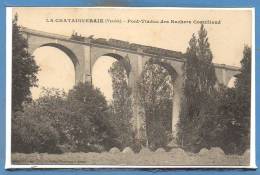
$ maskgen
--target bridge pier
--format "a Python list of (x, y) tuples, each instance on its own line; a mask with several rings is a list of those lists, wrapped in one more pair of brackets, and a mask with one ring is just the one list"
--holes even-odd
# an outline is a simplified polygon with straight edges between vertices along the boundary
[(175, 140), (177, 139), (177, 135), (178, 129), (177, 125), (179, 121), (180, 114), (181, 108), (181, 101), (183, 94), (183, 90), (182, 92), (183, 86), (183, 78), (181, 76), (177, 76), (177, 77), (174, 82), (173, 89), (173, 96), (172, 119), (172, 134), (173, 140)]
[[(129, 87), (131, 88), (132, 92), (132, 104), (133, 118), (132, 122), (134, 131), (135, 131), (136, 135), (136, 139), (140, 140), (143, 134), (141, 133), (141, 129), (143, 125), (144, 116), (141, 114), (144, 114), (141, 104), (140, 104), (138, 88), (137, 82), (138, 82), (140, 77), (143, 70), (143, 67), (146, 59), (141, 55), (131, 55), (130, 60), (131, 67), (131, 71), (129, 75)], [(143, 51), (139, 49), (138, 52), (142, 52)]]
[[(82, 77), (82, 82), (88, 82), (92, 84), (92, 69), (91, 60), (92, 62), (91, 57), (91, 46), (85, 46), (83, 49), (84, 54), (83, 57), (83, 63), (82, 67), (83, 73), (81, 73)], [(78, 82), (80, 81), (75, 81)]]

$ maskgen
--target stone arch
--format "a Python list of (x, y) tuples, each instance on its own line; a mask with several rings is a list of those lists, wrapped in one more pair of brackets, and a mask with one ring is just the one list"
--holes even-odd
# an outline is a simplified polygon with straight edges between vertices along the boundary
[[(32, 49), (34, 58), (36, 64), (39, 66), (40, 70), (41, 71), (37, 72), (38, 85), (37, 87), (33, 87), (30, 89), (32, 94), (33, 99), (37, 99), (41, 94), (43, 91), (44, 93), (43, 88), (52, 88), (63, 89), (65, 93), (66, 92), (67, 92), (71, 89), (72, 89), (76, 82), (76, 77), (75, 64), (77, 64), (78, 63), (73, 63), (71, 55), (69, 56), (67, 51), (64, 51), (63, 47), (62, 49), (61, 49), (48, 44), (44, 44), (34, 48), (37, 48), (33, 50)], [(63, 70), (67, 70), (64, 73)]]
[[(102, 64), (105, 63), (111, 64), (110, 66), (112, 66), (111, 62), (112, 60), (112, 63), (115, 62), (119, 63), (122, 70), (124, 74), (129, 87), (133, 88), (129, 85), (131, 67), (130, 61), (127, 54), (124, 58), (122, 55), (116, 53), (106, 52), (105, 53), (97, 55), (93, 57), (92, 56), (91, 69), (91, 82), (93, 85), (98, 87), (105, 95), (108, 100), (112, 99), (110, 95), (111, 95), (110, 92), (114, 93), (113, 92), (113, 86), (112, 87), (109, 85), (114, 85), (111, 83), (113, 82), (112, 77), (110, 74), (107, 74), (107, 68), (109, 71), (110, 67), (106, 64)], [(106, 82), (101, 79), (97, 78), (97, 74), (99, 76), (105, 75), (103, 76), (110, 76), (105, 78)], [(97, 68), (96, 65), (103, 66), (99, 69), (95, 69)], [(111, 82), (110, 80), (111, 77)]]
[[(175, 117), (179, 117), (178, 114), (179, 116), (178, 110), (179, 110), (178, 108), (177, 113), (175, 109), (176, 105), (176, 104), (178, 105), (179, 103), (176, 103), (176, 97), (178, 98), (177, 94), (176, 96), (175, 94), (176, 86), (175, 88), (175, 83), (177, 80), (179, 76), (177, 72), (173, 66), (172, 66), (170, 62), (161, 58), (149, 58), (145, 63), (144, 65), (148, 65), (146, 64), (153, 65), (158, 65), (165, 69), (167, 71), (171, 78), (171, 80), (173, 95), (171, 101), (172, 99), (172, 103), (171, 120), (171, 131), (173, 135), (174, 139), (175, 137), (173, 130), (175, 130), (175, 121), (173, 120)], [(140, 109), (144, 112), (145, 114), (144, 109)], [(143, 72), (145, 69), (146, 68), (143, 68)], [(142, 71), (141, 76), (143, 73)], [(143, 120), (142, 122), (144, 122)]]
[(52, 47), (58, 49), (64, 53), (69, 57), (69, 59), (72, 63), (74, 68), (75, 76), (75, 81), (74, 83), (76, 84), (81, 81), (82, 77), (81, 73), (82, 73), (78, 55), (77, 57), (75, 52), (74, 52), (68, 47), (64, 45), (52, 42), (45, 42), (47, 43), (33, 44), (34, 43), (29, 44), (29, 51), (32, 55), (33, 54), (35, 50), (40, 48), (43, 47), (47, 46)]
[(163, 67), (163, 68), (167, 70), (170, 75), (173, 82), (172, 83), (175, 81), (178, 75), (177, 71), (175, 70), (171, 64), (164, 60), (159, 58), (150, 58), (147, 62), (147, 63), (152, 64), (156, 64)]
[(233, 88), (235, 85), (235, 81), (237, 80), (237, 76), (235, 75), (231, 77), (228, 82), (227, 85), (228, 88)]
[(222, 65), (221, 66), (217, 65), (215, 67), (216, 78), (217, 76), (216, 87), (220, 86), (218, 85), (223, 85), (227, 87), (231, 79), (241, 73), (239, 68), (233, 67)]
[(97, 57), (98, 58), (93, 59), (95, 60), (92, 65), (92, 69), (93, 68), (96, 62), (99, 58), (103, 56), (107, 56), (111, 57), (115, 59), (121, 63), (125, 69), (128, 77), (128, 79), (131, 71), (131, 66), (130, 61), (128, 55), (127, 55), (124, 57), (118, 54), (114, 53), (106, 53), (102, 55)]
[(48, 46), (56, 48), (62, 51), (69, 57), (72, 62), (74, 66), (74, 70), (76, 71), (77, 66), (78, 68), (79, 62), (77, 56), (75, 55), (73, 51), (72, 51), (68, 48), (60, 44), (54, 43), (47, 43), (45, 44), (44, 44), (38, 47), (39, 48), (46, 46)]

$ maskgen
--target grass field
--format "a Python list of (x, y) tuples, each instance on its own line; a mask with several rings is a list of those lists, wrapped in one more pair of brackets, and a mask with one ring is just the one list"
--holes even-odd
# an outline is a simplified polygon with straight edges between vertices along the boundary
[(152, 152), (148, 151), (135, 154), (136, 153), (125, 153), (121, 152), (117, 153), (111, 153), (107, 152), (99, 153), (80, 153), (82, 152), (76, 153), (52, 154), (42, 153), (30, 153), (32, 154), (14, 153), (12, 155), (12, 163), (19, 165), (28, 165), (26, 164), (35, 165), (42, 165), (55, 164), (64, 165), (68, 164), (87, 165), (139, 165), (164, 166), (162, 165), (169, 166), (194, 165), (192, 166), (200, 165), (215, 166), (213, 165), (224, 166), (245, 166), (249, 165), (250, 155), (248, 150), (244, 155), (226, 155), (222, 152), (218, 150), (204, 150), (199, 153), (195, 154), (191, 153), (187, 153), (179, 149), (168, 152), (161, 151), (157, 152)]

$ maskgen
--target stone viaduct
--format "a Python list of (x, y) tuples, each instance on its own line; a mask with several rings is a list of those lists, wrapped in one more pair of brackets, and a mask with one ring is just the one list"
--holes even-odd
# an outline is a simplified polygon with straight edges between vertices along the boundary
[[(91, 37), (82, 37), (77, 35), (67, 36), (49, 33), (26, 28), (22, 28), (23, 35), (27, 38), (28, 44), (28, 50), (31, 54), (38, 48), (45, 46), (51, 46), (59, 49), (66, 53), (73, 63), (75, 70), (75, 83), (88, 81), (92, 83), (92, 68), (99, 57), (104, 56), (110, 56), (122, 62), (125, 67), (128, 77), (129, 85), (132, 89), (133, 95), (133, 99), (137, 99), (137, 88), (136, 83), (142, 73), (145, 63), (150, 59), (158, 59), (165, 63), (167, 63), (165, 67), (174, 77), (174, 89), (172, 120), (172, 131), (174, 136), (176, 133), (176, 125), (179, 119), (180, 103), (182, 96), (182, 90), (185, 72), (185, 61), (186, 63), (185, 55), (180, 52), (173, 51), (155, 47), (146, 46), (119, 40), (102, 38), (94, 39)], [(227, 86), (232, 77), (239, 73), (239, 68), (221, 64), (215, 64), (215, 70), (218, 82), (219, 83)], [(140, 110), (138, 103), (133, 102), (134, 126), (137, 131), (137, 135), (140, 135), (139, 130), (141, 121), (139, 112)]]

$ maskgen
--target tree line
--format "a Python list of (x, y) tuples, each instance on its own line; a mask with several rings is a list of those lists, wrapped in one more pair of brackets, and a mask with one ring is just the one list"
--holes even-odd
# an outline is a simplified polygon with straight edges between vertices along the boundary
[(241, 63), (241, 73), (237, 75), (234, 87), (230, 88), (216, 84), (216, 77), (213, 63), (212, 62), (213, 57), (208, 40), (207, 32), (202, 24), (197, 37), (193, 34), (186, 52), (187, 56), (186, 69), (186, 77), (184, 85), (184, 98), (182, 101), (182, 106), (180, 120), (178, 125), (179, 129), (178, 136), (178, 143), (186, 150), (197, 152), (202, 148), (220, 147), (228, 154), (241, 154), (250, 147), (250, 111), (251, 89), (251, 48), (247, 46), (244, 47), (243, 56)]
[[(128, 86), (126, 73), (120, 61), (114, 62), (109, 71), (112, 78), (113, 96), (112, 104), (108, 104), (100, 90), (87, 83), (80, 83), (76, 85), (67, 93), (54, 89), (46, 89), (41, 97), (33, 101), (31, 97), (30, 88), (37, 85), (37, 73), (40, 69), (36, 64), (32, 56), (27, 52), (28, 46), (27, 42), (21, 33), (16, 16), (13, 21), (12, 102), (12, 152), (47, 152), (52, 153), (75, 152), (87, 152), (91, 151), (98, 152), (107, 151), (113, 147), (124, 148), (128, 146), (137, 151), (146, 146), (153, 150), (162, 147), (167, 148), (167, 144), (172, 141), (171, 129), (173, 88), (174, 82), (173, 77), (162, 65), (160, 60), (152, 59), (145, 64), (144, 70), (137, 84), (138, 90), (138, 99), (143, 110), (143, 121), (142, 125), (143, 135), (141, 139), (136, 137), (136, 132), (133, 128), (134, 118), (132, 109), (133, 103), (132, 89)], [(213, 58), (205, 27), (202, 25), (197, 35), (193, 34), (186, 52), (185, 75), (185, 81), (183, 87), (183, 96), (176, 143), (185, 150), (197, 153), (201, 148), (220, 147), (228, 154), (241, 154), (249, 147), (250, 135), (251, 57), (251, 47), (245, 46), (241, 63), (241, 73), (236, 76), (235, 86), (231, 89), (221, 85), (217, 85), (214, 66), (212, 62)]]

